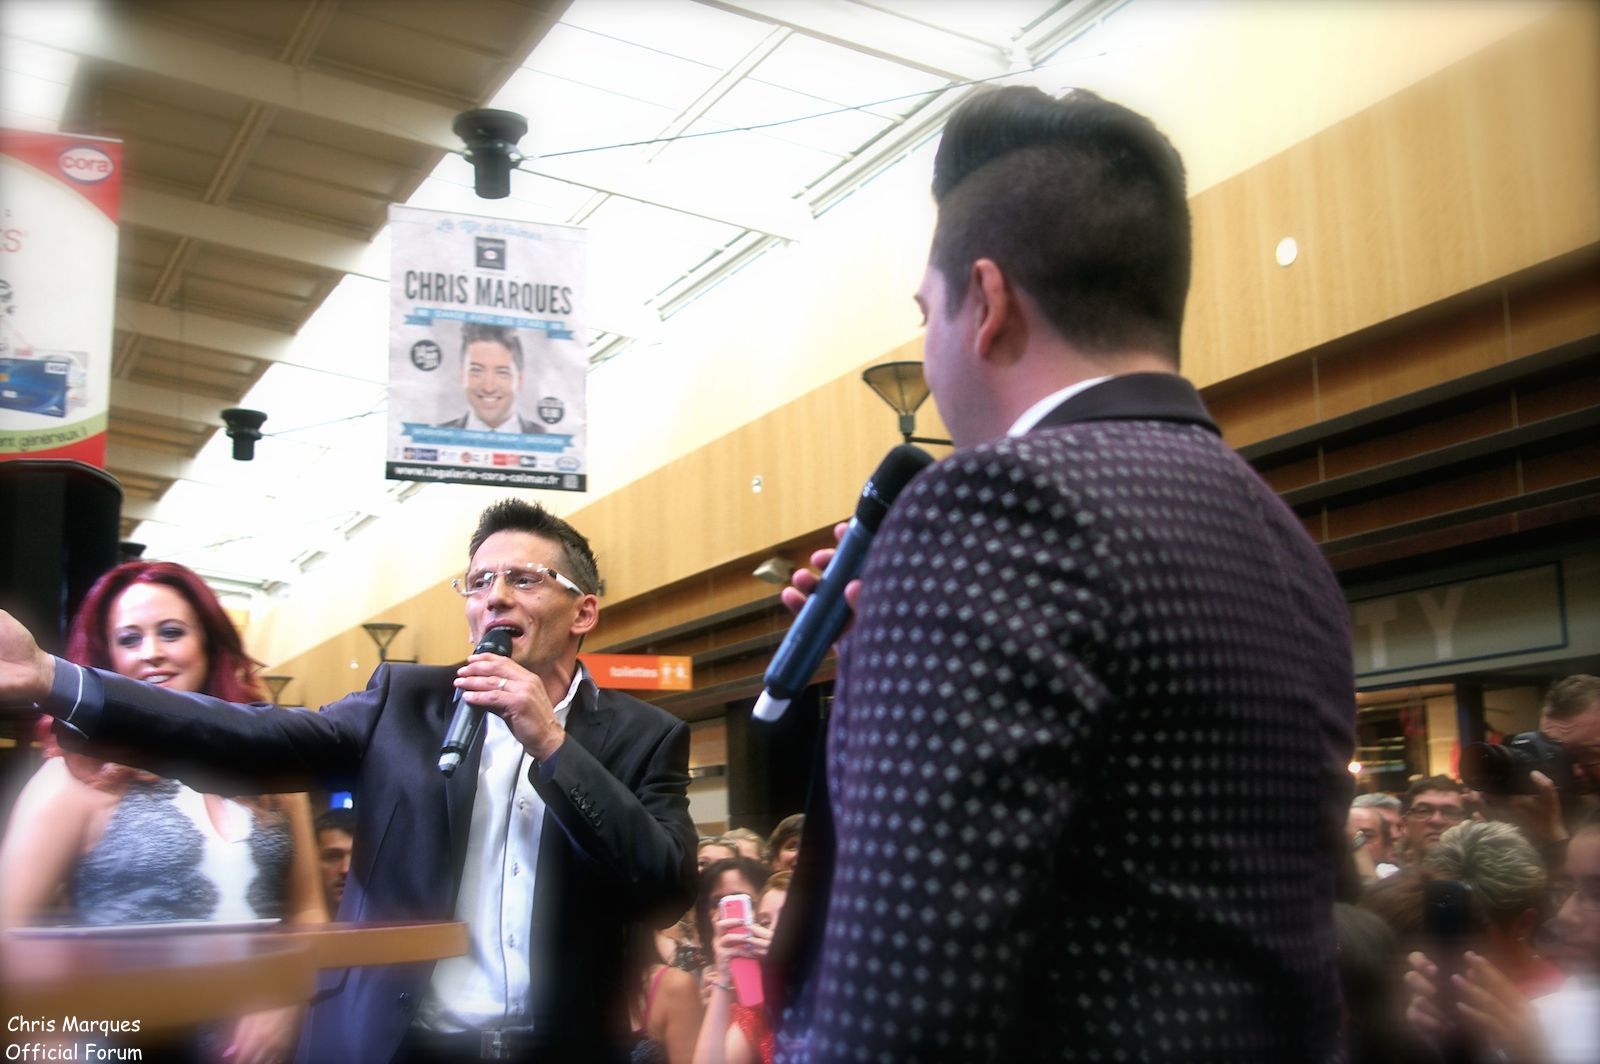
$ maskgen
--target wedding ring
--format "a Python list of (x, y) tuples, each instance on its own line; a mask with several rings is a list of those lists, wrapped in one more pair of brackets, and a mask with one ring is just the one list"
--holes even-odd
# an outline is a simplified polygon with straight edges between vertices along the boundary
[(502, 690), (506, 687), (507, 681), (505, 677), (500, 677), (499, 680), (498, 689)]

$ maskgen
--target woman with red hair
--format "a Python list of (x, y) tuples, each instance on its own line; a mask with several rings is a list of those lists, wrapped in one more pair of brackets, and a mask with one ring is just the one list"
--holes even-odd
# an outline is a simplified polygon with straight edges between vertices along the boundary
[[(234, 800), (203, 793), (143, 771), (60, 751), (46, 735), (46, 760), (19, 795), (0, 852), (0, 879), (7, 885), (0, 906), (0, 926), (57, 921), (63, 915), (75, 924), (96, 925), (184, 920), (225, 921), (272, 918), (298, 923), (326, 922), (307, 796), (279, 795)], [(95, 582), (74, 620), (64, 656), (73, 661), (179, 691), (201, 693), (235, 702), (266, 701), (237, 631), (213, 593), (193, 571), (172, 563), (139, 561), (117, 566)], [(299, 1009), (251, 1015), (242, 1021), (227, 1055), (240, 1064), (285, 1059), (292, 1052)]]

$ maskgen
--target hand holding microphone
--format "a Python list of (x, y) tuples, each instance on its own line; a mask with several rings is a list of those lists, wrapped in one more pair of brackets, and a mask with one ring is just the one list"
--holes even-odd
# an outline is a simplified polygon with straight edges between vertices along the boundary
[[(807, 685), (824, 655), (846, 626), (853, 610), (854, 592), (846, 592), (863, 567), (872, 539), (901, 489), (919, 472), (934, 460), (927, 452), (905, 443), (889, 452), (864, 487), (854, 515), (839, 540), (839, 545), (826, 560), (826, 568), (779, 648), (764, 677), (764, 690), (754, 709), (754, 717), (771, 722), (780, 718), (791, 699)], [(793, 608), (794, 599), (786, 590), (783, 600)], [(798, 579), (795, 594), (805, 595)]]
[[(465, 701), (461, 690), (457, 689), (454, 697), (452, 718), (440, 749), (438, 768), (443, 775), (450, 778), (466, 755), (483, 724), (484, 710)], [(473, 654), (494, 654), (509, 657), (512, 647), (512, 633), (504, 628), (494, 628), (485, 633), (474, 649)]]

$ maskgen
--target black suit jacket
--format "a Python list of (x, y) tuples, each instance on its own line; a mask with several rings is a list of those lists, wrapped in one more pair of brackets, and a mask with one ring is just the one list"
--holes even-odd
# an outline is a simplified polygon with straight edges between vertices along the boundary
[(1340, 1011), (1332, 921), (1338, 833), (1347, 800), (1355, 714), (1345, 602), (1327, 566), (1293, 514), (1220, 439), (1191, 385), (1174, 375), (1142, 374), (1116, 378), (1068, 399), (1029, 433), (956, 452), (912, 481), (881, 526), (864, 569), (853, 632), (843, 647), (826, 763), (835, 845), (819, 954), (788, 1017), (793, 1059), (898, 1061), (1133, 1060), (1313, 1061), (1338, 1057)]
[[(438, 749), (452, 710), (454, 667), (381, 665), (367, 687), (315, 712), (235, 705), (202, 696), (174, 694), (121, 676), (89, 670), (91, 704), (103, 687), (103, 706), (88, 707), (92, 751), (176, 778), (213, 793), (253, 793), (353, 786), (357, 797), (352, 867), (338, 917), (342, 920), (383, 921), (453, 918), (465, 856), (482, 739), (448, 782), (437, 770)], [(640, 925), (665, 926), (687, 909), (693, 898), (695, 831), (687, 812), (688, 726), (653, 705), (585, 682), (569, 710), (565, 741), (546, 779), (536, 766), (531, 779), (547, 806), (528, 933), (532, 960), (530, 1018), (534, 1030), (568, 1053), (599, 1060), (615, 1047), (629, 932)], [(302, 1049), (314, 1061), (381, 1061), (390, 1058), (410, 1025), (431, 977), (432, 964), (325, 971)], [(62, 728), (63, 744), (85, 747)]]

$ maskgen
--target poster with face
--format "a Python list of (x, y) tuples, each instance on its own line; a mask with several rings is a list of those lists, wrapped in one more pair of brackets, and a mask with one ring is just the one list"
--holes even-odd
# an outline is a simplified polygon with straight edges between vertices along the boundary
[(585, 434), (587, 354), (581, 319), (586, 234), (579, 229), (396, 206), (389, 213), (392, 247), (387, 478), (580, 491), (586, 488)]

